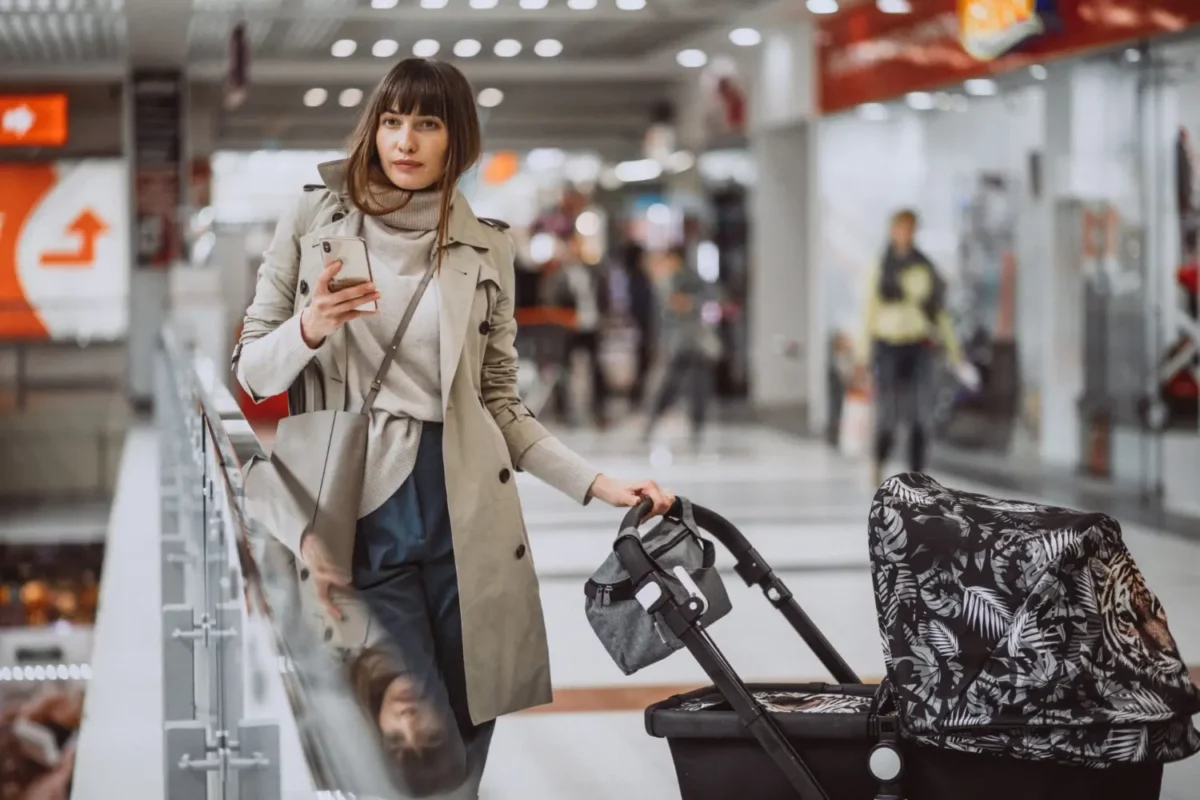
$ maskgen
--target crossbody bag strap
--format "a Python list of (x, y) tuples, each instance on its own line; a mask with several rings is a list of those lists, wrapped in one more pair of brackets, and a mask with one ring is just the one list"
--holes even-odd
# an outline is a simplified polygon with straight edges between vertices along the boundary
[(362, 413), (367, 413), (374, 403), (380, 391), (383, 379), (395, 360), (395, 355), (403, 336), (413, 317), (426, 289), (437, 269), (437, 261), (435, 257), (431, 262), (408, 305), (399, 323), (390, 345), (371, 384), (370, 390), (364, 402)]

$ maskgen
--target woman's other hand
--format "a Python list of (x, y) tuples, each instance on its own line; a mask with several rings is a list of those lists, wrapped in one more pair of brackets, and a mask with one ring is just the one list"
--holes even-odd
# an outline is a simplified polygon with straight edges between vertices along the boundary
[(647, 518), (664, 514), (673, 504), (676, 498), (674, 494), (661, 488), (654, 480), (622, 481), (600, 474), (593, 483), (590, 492), (591, 496), (615, 507), (632, 507), (641, 502), (643, 498), (650, 498), (654, 504)]
[(355, 310), (361, 305), (378, 300), (380, 296), (372, 282), (353, 285), (335, 292), (330, 289), (331, 282), (341, 269), (341, 261), (332, 261), (321, 273), (315, 282), (312, 303), (301, 313), (301, 335), (307, 345), (314, 350), (331, 334), (347, 322), (376, 312)]

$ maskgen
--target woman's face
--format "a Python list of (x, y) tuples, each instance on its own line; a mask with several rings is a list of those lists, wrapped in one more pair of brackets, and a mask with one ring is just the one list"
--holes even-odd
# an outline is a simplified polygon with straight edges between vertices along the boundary
[(417, 191), (436, 185), (444, 172), (449, 141), (446, 123), (435, 117), (416, 114), (406, 115), (386, 111), (381, 117), (376, 136), (376, 145), (382, 169), (391, 183), (402, 190)]

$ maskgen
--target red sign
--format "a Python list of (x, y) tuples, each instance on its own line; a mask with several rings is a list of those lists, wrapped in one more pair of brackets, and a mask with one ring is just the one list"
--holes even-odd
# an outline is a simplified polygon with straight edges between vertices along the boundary
[(0, 95), (0, 146), (60, 146), (66, 143), (68, 134), (67, 97), (63, 94), (47, 94), (43, 95)]
[[(1055, 27), (1043, 33), (1028, 27), (1038, 22), (1020, 13), (1032, 4), (1015, 0), (935, 0), (912, 0), (913, 13), (904, 15), (885, 14), (869, 3), (822, 20), (820, 27), (820, 107), (827, 114), (868, 102), (887, 100), (912, 91), (928, 90), (974, 77), (1007, 72), (1015, 68), (1138, 39), (1177, 32), (1200, 23), (1199, 0), (1058, 0)], [(964, 40), (980, 55), (989, 55), (980, 34), (1018, 34), (1023, 23), (1030, 38), (1017, 51), (984, 61), (964, 48)], [(978, 4), (976, 20), (965, 28), (961, 20)]]

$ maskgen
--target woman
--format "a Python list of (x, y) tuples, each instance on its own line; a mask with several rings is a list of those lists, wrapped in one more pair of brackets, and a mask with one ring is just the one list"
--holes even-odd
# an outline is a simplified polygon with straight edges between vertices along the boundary
[(865, 332), (860, 344), (859, 362), (865, 365), (869, 358), (874, 364), (876, 431), (873, 456), (873, 481), (876, 486), (882, 481), (884, 467), (894, 444), (895, 429), (902, 420), (910, 424), (909, 469), (914, 472), (924, 471), (934, 405), (934, 346), (939, 340), (961, 380), (972, 389), (978, 386), (978, 375), (964, 359), (950, 318), (944, 307), (945, 283), (930, 261), (914, 244), (918, 216), (912, 210), (900, 210), (891, 219), (890, 243), (880, 266), (869, 276), (864, 322)]
[[(650, 480), (626, 482), (604, 475), (549, 434), (522, 404), (516, 389), (513, 246), (503, 223), (477, 219), (455, 185), (481, 154), (481, 136), (472, 89), (460, 71), (445, 63), (410, 58), (397, 64), (378, 85), (350, 141), (348, 159), (319, 165), (324, 187), (309, 187), (294, 210), (282, 218), (262, 266), (234, 358), (239, 381), (255, 401), (287, 390), (300, 378), (309, 411), (316, 397), (347, 397), (349, 410), (360, 410), (374, 373), (385, 357), (395, 360), (369, 413), (370, 438), (351, 571), (339, 570), (325, 544), (306, 533), (296, 547), (302, 594), (326, 641), (348, 653), (361, 650), (381, 625), (406, 663), (417, 665), (417, 685), (454, 725), (451, 734), (472, 750), (486, 754), (494, 718), (551, 700), (547, 645), (535, 572), (529, 553), (512, 469), (527, 471), (584, 504), (593, 498), (625, 508), (649, 497), (660, 515), (675, 499)], [(370, 254), (374, 283), (330, 291), (340, 264), (322, 265), (317, 244), (323, 236), (362, 236)], [(400, 318), (429, 264), (437, 269), (394, 356), (387, 350)], [(378, 313), (355, 310), (376, 300)]]

